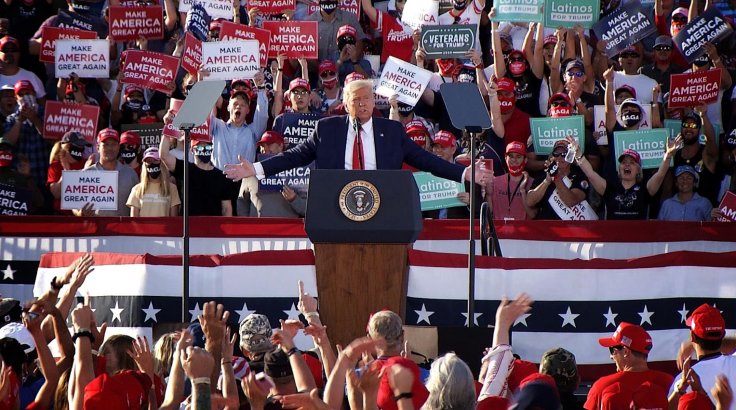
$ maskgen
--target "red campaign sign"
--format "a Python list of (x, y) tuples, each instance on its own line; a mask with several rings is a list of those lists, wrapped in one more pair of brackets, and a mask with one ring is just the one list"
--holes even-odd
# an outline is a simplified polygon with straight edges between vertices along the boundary
[(296, 6), (295, 0), (249, 0), (247, 7), (249, 11), (254, 8), (258, 9), (259, 14), (267, 15), (280, 14), (287, 10), (295, 10)]
[(263, 21), (263, 28), (268, 30), (271, 34), (271, 46), (269, 50), (268, 58), (275, 58), (281, 53), (285, 54), (287, 59), (296, 59), (300, 58), (313, 59), (318, 59), (318, 49), (317, 45), (318, 37), (318, 23), (315, 21)]
[(185, 36), (185, 41), (181, 59), (181, 67), (191, 75), (196, 76), (202, 63), (202, 43), (188, 31)]
[(711, 69), (711, 70), (680, 74), (672, 74), (670, 82), (670, 93), (668, 107), (672, 108), (687, 107), (693, 107), (701, 103), (710, 104), (718, 101), (718, 97), (720, 88), (721, 73), (721, 69)]
[(87, 142), (94, 144), (96, 136), (100, 107), (98, 106), (54, 101), (48, 100), (45, 105), (43, 132), (43, 137), (47, 139), (58, 140), (68, 131), (75, 131), (83, 135)]
[(164, 33), (163, 8), (160, 6), (138, 6), (134, 7), (112, 6), (109, 9), (109, 34), (112, 39), (118, 41), (129, 41), (136, 40), (141, 37), (148, 39), (163, 39)]
[(266, 67), (269, 56), (268, 52), (271, 42), (271, 34), (269, 30), (252, 27), (227, 21), (223, 21), (220, 31), (219, 38), (222, 41), (241, 39), (246, 40), (255, 40), (259, 41), (260, 61), (260, 67)]
[[(208, 116), (206, 123), (194, 128), (190, 133), (191, 140), (204, 141), (211, 141), (210, 132), (210, 120)], [(184, 137), (183, 132), (173, 127), (173, 117), (171, 122), (164, 125), (163, 134), (166, 137), (175, 138), (181, 141)], [(184, 101), (182, 100), (172, 98), (170, 101), (170, 106), (169, 110), (174, 114), (174, 118)]]
[[(360, 0), (339, 0), (338, 8), (345, 11), (349, 12), (353, 14), (358, 18), (360, 17)], [(309, 2), (308, 9), (308, 13), (311, 14), (316, 12), (320, 10), (318, 1), (313, 1)]]
[(718, 207), (719, 211), (720, 211), (722, 216), (718, 218), (718, 221), (725, 222), (736, 222), (736, 194), (730, 191), (726, 193)]
[(170, 95), (173, 90), (174, 81), (179, 62), (179, 58), (159, 53), (149, 51), (133, 50), (127, 50), (125, 54), (125, 61), (121, 82), (129, 84), (134, 84), (145, 88), (149, 88)]
[(90, 31), (68, 28), (51, 27), (47, 26), (42, 29), (42, 42), (41, 53), (38, 60), (45, 63), (55, 63), (55, 41), (58, 39), (97, 39), (97, 33)]

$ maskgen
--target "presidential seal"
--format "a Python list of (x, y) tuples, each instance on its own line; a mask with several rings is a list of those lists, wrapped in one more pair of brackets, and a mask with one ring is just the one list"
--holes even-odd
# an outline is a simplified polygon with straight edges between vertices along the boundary
[(357, 180), (351, 182), (344, 186), (339, 195), (339, 206), (343, 214), (349, 219), (353, 221), (360, 222), (371, 219), (378, 211), (380, 207), (380, 195), (377, 189), (372, 183), (362, 180)]

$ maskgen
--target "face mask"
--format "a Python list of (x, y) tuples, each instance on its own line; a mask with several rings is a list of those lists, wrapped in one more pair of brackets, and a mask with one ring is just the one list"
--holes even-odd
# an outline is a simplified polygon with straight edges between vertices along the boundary
[(511, 112), (514, 110), (515, 106), (516, 97), (515, 96), (511, 97), (503, 97), (499, 95), (498, 97), (500, 108), (500, 110), (502, 114), (506, 114)]
[(453, 2), (453, 8), (456, 10), (461, 11), (459, 10), (464, 10), (466, 5), (465, 0), (456, 0), (454, 1)]
[(208, 155), (202, 154), (200, 155), (195, 155), (198, 160), (199, 158), (199, 161), (205, 164), (206, 164), (210, 163), (211, 159), (211, 155)]
[(331, 78), (333, 79), (326, 80), (322, 80), (322, 85), (323, 83), (324, 88), (329, 89), (333, 89), (336, 87), (337, 83), (337, 78), (335, 77)]
[(508, 156), (506, 159), (506, 163), (509, 170), (509, 173), (513, 176), (521, 176), (525, 168), (527, 162), (526, 158), (522, 160), (522, 162), (517, 166), (512, 165), (509, 163), (509, 159)]
[(152, 179), (156, 179), (160, 176), (161, 172), (161, 169), (160, 164), (149, 164), (151, 165), (146, 165), (146, 169), (147, 173)]
[(671, 24), (670, 33), (671, 31), (671, 36), (674, 37), (684, 28), (685, 24), (673, 21)]
[(0, 151), (0, 168), (10, 167), (13, 159), (13, 154), (11, 151), (7, 150), (4, 150)]
[(82, 150), (71, 148), (69, 152), (71, 157), (75, 160), (78, 161), (82, 160), (83, 158), (83, 150)]
[(126, 149), (120, 151), (120, 157), (124, 163), (129, 164), (136, 158), (137, 152), (134, 150)]
[(142, 107), (143, 103), (141, 101), (137, 100), (130, 100), (125, 103), (125, 105), (129, 110), (134, 111), (140, 111)]
[(705, 66), (709, 64), (709, 58), (704, 53), (704, 55), (697, 58), (693, 63), (695, 65), (699, 67), (701, 67)]
[(194, 150), (195, 157), (199, 159), (202, 163), (206, 164), (210, 163), (213, 150), (212, 146), (210, 145), (203, 149), (198, 147), (196, 148), (200, 148)]
[(413, 112), (415, 107), (404, 103), (399, 102), (398, 105), (399, 116), (405, 117), (409, 116)]
[(641, 114), (639, 113), (631, 113), (629, 114), (623, 114), (622, 117), (622, 121), (625, 127), (629, 128), (634, 126), (638, 124), (641, 120)]
[(571, 116), (572, 114), (572, 107), (566, 106), (568, 107), (557, 106), (559, 107), (551, 106), (548, 112), (548, 116), (553, 118)]
[(512, 75), (517, 76), (518, 76), (524, 73), (526, 69), (526, 63), (518, 61), (514, 61), (509, 64), (509, 69)]
[(320, 6), (321, 10), (329, 14), (333, 13), (338, 7), (338, 2), (335, 0), (321, 0), (320, 2)]

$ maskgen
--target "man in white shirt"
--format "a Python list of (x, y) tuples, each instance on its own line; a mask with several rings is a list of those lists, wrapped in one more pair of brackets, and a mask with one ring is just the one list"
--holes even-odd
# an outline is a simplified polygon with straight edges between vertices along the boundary
[(7, 85), (14, 86), (18, 81), (25, 80), (29, 81), (33, 86), (35, 92), (36, 98), (43, 102), (46, 92), (40, 79), (32, 72), (24, 69), (19, 66), (20, 54), (20, 47), (18, 42), (14, 37), (6, 36), (0, 39), (0, 67), (0, 87)]
[(636, 90), (636, 96), (637, 100), (644, 104), (651, 104), (653, 101), (653, 89), (659, 85), (654, 79), (643, 74), (639, 74), (639, 71), (642, 66), (642, 55), (639, 44), (635, 44), (626, 48), (618, 55), (618, 59), (623, 71), (614, 71), (614, 89), (618, 89), (624, 85), (628, 85)]

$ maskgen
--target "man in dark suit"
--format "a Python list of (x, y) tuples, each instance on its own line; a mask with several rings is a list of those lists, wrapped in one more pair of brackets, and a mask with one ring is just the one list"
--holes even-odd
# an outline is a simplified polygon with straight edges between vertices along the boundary
[[(459, 182), (470, 179), (470, 169), (443, 160), (424, 150), (407, 137), (401, 122), (372, 117), (374, 107), (373, 84), (371, 80), (358, 80), (350, 83), (345, 87), (344, 102), (349, 115), (326, 118), (319, 121), (312, 136), (305, 142), (265, 161), (254, 164), (242, 159), (240, 164), (225, 165), (225, 176), (236, 181), (254, 175), (260, 178), (299, 166), (305, 166), (315, 160), (317, 169), (401, 169), (404, 162), (418, 169), (429, 172), (437, 176)], [(478, 183), (485, 180), (487, 172), (477, 167), (476, 172)]]

